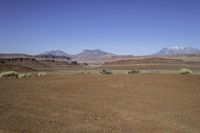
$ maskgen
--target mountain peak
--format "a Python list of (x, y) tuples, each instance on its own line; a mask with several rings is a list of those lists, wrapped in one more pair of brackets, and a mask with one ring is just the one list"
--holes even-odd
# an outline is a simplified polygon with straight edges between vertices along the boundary
[(184, 47), (174, 46), (173, 47), (169, 47), (169, 49), (180, 50), (184, 49)]
[(103, 51), (99, 49), (89, 50), (90, 49), (86, 49), (84, 50), (77, 55), (80, 56), (93, 56), (97, 57), (109, 55), (114, 55), (114, 54)]
[(68, 54), (63, 51), (59, 50), (50, 50), (52, 51), (47, 51), (41, 54), (43, 55), (47, 55), (60, 56), (64, 56), (68, 57), (70, 55)]
[(161, 49), (161, 50), (154, 54), (155, 55), (159, 56), (172, 55), (178, 55), (191, 54), (200, 53), (200, 49), (191, 47), (179, 47), (175, 46), (177, 47), (170, 47)]

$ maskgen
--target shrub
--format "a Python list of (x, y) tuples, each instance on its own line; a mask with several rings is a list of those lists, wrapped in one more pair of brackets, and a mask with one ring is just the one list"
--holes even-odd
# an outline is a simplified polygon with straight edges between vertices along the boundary
[(0, 74), (0, 78), (7, 77), (13, 77), (18, 78), (19, 77), (19, 73), (18, 73), (14, 71), (4, 71), (6, 72), (1, 72)]
[(37, 76), (40, 77), (41, 76), (45, 76), (46, 74), (46, 72), (38, 72)]
[(26, 76), (26, 78), (31, 77), (32, 74), (31, 73), (27, 73)]
[(185, 68), (181, 69), (181, 72), (180, 73), (184, 75), (187, 74), (192, 74), (192, 71), (190, 69), (186, 69)]
[(25, 78), (25, 74), (19, 74), (18, 78)]
[(13, 71), (4, 71), (6, 72), (1, 72), (0, 74), (0, 78), (7, 78), (11, 77), (18, 78), (27, 78), (31, 76), (31, 73), (21, 73), (21, 74), (17, 72)]
[(78, 65), (78, 62), (76, 61), (72, 61), (71, 64), (74, 65)]
[(88, 66), (88, 64), (87, 63), (83, 63), (84, 66)]
[(104, 74), (112, 74), (112, 72), (105, 69), (101, 69), (103, 70), (99, 73)]
[(18, 78), (29, 78), (31, 75), (31, 73), (28, 73), (24, 74), (19, 74)]
[(139, 73), (139, 70), (133, 70), (135, 69), (128, 71), (128, 74), (135, 74)]

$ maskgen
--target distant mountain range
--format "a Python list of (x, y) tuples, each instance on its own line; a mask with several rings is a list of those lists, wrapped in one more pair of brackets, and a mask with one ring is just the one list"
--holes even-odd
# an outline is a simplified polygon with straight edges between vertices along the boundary
[[(81, 52), (77, 54), (73, 55), (68, 54), (60, 50), (56, 50), (48, 51), (40, 55), (46, 55), (63, 56), (75, 58), (99, 58), (110, 57), (119, 56), (112, 53), (106, 52), (99, 49), (92, 50), (86, 49)], [(198, 54), (200, 53), (200, 49), (191, 47), (169, 47), (167, 48), (163, 48), (154, 54), (152, 55), (160, 56), (181, 55), (194, 54)]]
[[(103, 63), (107, 61), (118, 60), (129, 59), (134, 57), (136, 56), (128, 55), (116, 55), (112, 53), (106, 52), (99, 49), (90, 50), (86, 49), (79, 53), (74, 55), (71, 55), (60, 50), (53, 50), (49, 51), (36, 55), (18, 54), (0, 54), (0, 58), (17, 58), (15, 57), (24, 58), (35, 58), (38, 60), (43, 60), (48, 59), (52, 60), (65, 61), (71, 62), (72, 61), (77, 61), (81, 63)], [(145, 56), (145, 57), (152, 56), (173, 56), (186, 55), (190, 55), (195, 54), (200, 55), (200, 49), (191, 47), (171, 47), (167, 48), (164, 48), (160, 50), (154, 54)]]
[(58, 56), (73, 57), (96, 57), (109, 56), (113, 56), (114, 54), (103, 51), (99, 49), (91, 50), (85, 49), (87, 50), (84, 50), (81, 52), (77, 54), (73, 55), (68, 54), (63, 51), (59, 50), (53, 50), (45, 52), (41, 54), (38, 55), (40, 55), (43, 56), (41, 55), (45, 56), (49, 55), (54, 56)]
[[(77, 54), (73, 55), (68, 54), (60, 50), (56, 50), (48, 51), (40, 55), (46, 55), (50, 56), (54, 55), (55, 56), (66, 57), (71, 58), (71, 60), (80, 62), (81, 63), (87, 62), (88, 63), (102, 63), (108, 61), (114, 60), (129, 59), (135, 57), (131, 55), (116, 55), (112, 53), (106, 52), (99, 49), (90, 50), (86, 49), (81, 52)], [(200, 49), (191, 47), (170, 47), (166, 48), (163, 48), (154, 54), (148, 56), (172, 56), (189, 55), (196, 54), (200, 55)]]
[(156, 53), (152, 55), (161, 56), (166, 56), (181, 55), (195, 54), (199, 54), (200, 53), (200, 49), (191, 47), (171, 47), (167, 48), (164, 48), (157, 52), (158, 53)]
[[(19, 57), (17, 56), (24, 57), (32, 57), (36, 56), (57, 57), (73, 57), (89, 58), (104, 57), (119, 56), (112, 53), (106, 52), (99, 49), (89, 50), (90, 49), (86, 49), (81, 52), (77, 54), (72, 55), (72, 54), (65, 53), (64, 51), (60, 50), (55, 50), (47, 51), (43, 53), (36, 55), (32, 55), (17, 53), (13, 53), (1, 54), (0, 52), (0, 57), (16, 57), (14, 56)], [(160, 56), (165, 55), (182, 55), (193, 54), (200, 53), (200, 49), (191, 47), (170, 47), (166, 48), (163, 48), (157, 52), (151, 55), (156, 55)], [(124, 56), (126, 56), (125, 54)]]

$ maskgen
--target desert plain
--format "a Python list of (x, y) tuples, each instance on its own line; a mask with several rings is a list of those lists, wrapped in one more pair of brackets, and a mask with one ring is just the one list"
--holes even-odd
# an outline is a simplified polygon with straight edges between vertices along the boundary
[(136, 133), (149, 132), (159, 133), (163, 132), (178, 133), (200, 133), (200, 87), (200, 75), (162, 74), (143, 74), (123, 75), (119, 74), (113, 75), (81, 74), (57, 74), (53, 73), (42, 77), (33, 77), (21, 79), (9, 78), (0, 79), (0, 132), (10, 133), (11, 132), (24, 132), (46, 132), (50, 133), (61, 132), (89, 132), (94, 133), (111, 132), (115, 132), (119, 133), (124, 132)]

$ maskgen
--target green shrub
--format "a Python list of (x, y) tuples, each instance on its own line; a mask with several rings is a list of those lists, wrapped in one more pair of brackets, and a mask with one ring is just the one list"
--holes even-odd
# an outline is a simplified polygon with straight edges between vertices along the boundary
[(133, 70), (135, 69), (128, 71), (128, 74), (135, 74), (139, 73), (139, 70)]
[(112, 74), (112, 72), (105, 69), (101, 69), (103, 70), (99, 73), (104, 74)]
[(5, 77), (11, 77), (18, 78), (19, 77), (19, 73), (18, 73), (14, 71), (4, 71), (6, 72), (1, 72), (0, 74), (0, 78), (5, 78), (3, 77), (7, 78)]
[(192, 71), (190, 69), (186, 69), (185, 68), (181, 69), (181, 72), (180, 73), (184, 75), (187, 74), (192, 74)]

